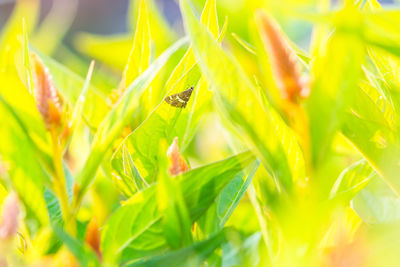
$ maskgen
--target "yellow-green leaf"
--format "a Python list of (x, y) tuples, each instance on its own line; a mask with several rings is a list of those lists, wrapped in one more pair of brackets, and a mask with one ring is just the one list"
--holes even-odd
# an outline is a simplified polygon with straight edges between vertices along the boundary
[[(283, 190), (291, 191), (293, 181), (305, 178), (304, 161), (301, 151), (293, 134), (272, 107), (264, 105), (255, 87), (246, 76), (244, 72), (239, 65), (218, 43), (196, 18), (188, 1), (181, 0), (181, 7), (186, 28), (191, 38), (194, 51), (202, 71), (212, 85), (217, 106), (224, 116), (228, 125), (233, 127), (240, 138), (247, 143), (260, 158), (263, 165), (268, 169), (270, 176), (277, 180)], [(291, 140), (287, 144), (291, 149), (285, 149), (287, 140)], [(299, 172), (296, 170), (304, 170)]]
[(125, 69), (123, 76), (123, 82), (122, 86), (125, 88), (129, 86), (132, 82), (137, 77), (149, 66), (151, 53), (151, 41), (149, 21), (148, 11), (147, 10), (145, 0), (141, 0), (140, 3), (138, 18), (136, 26), (136, 30), (134, 38), (133, 44)]

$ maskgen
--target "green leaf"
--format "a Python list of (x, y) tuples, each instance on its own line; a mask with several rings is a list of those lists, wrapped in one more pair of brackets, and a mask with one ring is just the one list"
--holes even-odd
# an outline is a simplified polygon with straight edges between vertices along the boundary
[[(140, 126), (133, 131), (124, 141), (112, 157), (112, 164), (115, 170), (120, 177), (126, 174), (120, 163), (127, 157), (131, 158), (139, 173), (145, 182), (150, 183), (154, 182), (158, 174), (159, 168), (158, 148), (161, 140), (165, 140), (169, 143), (172, 143), (173, 138), (177, 135), (176, 122), (180, 114), (188, 111), (175, 108), (163, 101)], [(137, 175), (132, 175), (132, 179)]]
[[(217, 106), (224, 116), (228, 125), (233, 127), (237, 135), (249, 145), (259, 157), (262, 163), (268, 170), (270, 174), (280, 185), (283, 190), (292, 191), (292, 182), (304, 177), (304, 162), (301, 151), (294, 135), (270, 106), (266, 107), (259, 96), (256, 88), (249, 80), (240, 66), (217, 42), (195, 17), (188, 0), (180, 1), (185, 26), (191, 38), (194, 51), (202, 72), (212, 84)], [(290, 150), (285, 149), (289, 146)]]
[(110, 217), (104, 226), (102, 232), (101, 250), (106, 261), (115, 262), (119, 257), (122, 260), (137, 258), (153, 254), (166, 248), (167, 246), (162, 230), (161, 218), (157, 208), (156, 193), (155, 187), (153, 186), (136, 194), (114, 213)]
[[(386, 51), (400, 58), (400, 47), (398, 43), (400, 39), (400, 31), (396, 25), (400, 11), (395, 9), (389, 10), (385, 10), (381, 9), (383, 10), (366, 11), (363, 17), (362, 21), (364, 24), (362, 30), (358, 31), (358, 36), (361, 36), (364, 42), (374, 47), (376, 47)], [(358, 29), (352, 29), (344, 28), (343, 31), (353, 31)]]
[(216, 0), (207, 0), (204, 7), (203, 11), (201, 15), (201, 20), (202, 24), (204, 24), (212, 35), (216, 38), (218, 37), (219, 33), (218, 19), (216, 7)]
[[(318, 53), (315, 57), (315, 61), (312, 65), (311, 72), (313, 83), (311, 90), (311, 94), (306, 104), (309, 117), (309, 124), (310, 140), (312, 140), (311, 149), (313, 166), (317, 168), (324, 163), (325, 163), (329, 154), (332, 140), (334, 135), (340, 126), (341, 113), (345, 110), (349, 100), (354, 96), (354, 92), (358, 87), (358, 83), (361, 73), (361, 66), (364, 60), (365, 54), (365, 49), (362, 43), (353, 35), (349, 35), (341, 34), (340, 31), (335, 31), (330, 35), (328, 40), (323, 39), (319, 41), (319, 48), (315, 48)], [(345, 9), (338, 13), (337, 18), (338, 23), (349, 27), (357, 22), (357, 16), (351, 17), (351, 12), (354, 9)], [(358, 14), (356, 10), (354, 14)]]
[(398, 124), (398, 116), (396, 112), (397, 108), (392, 100), (392, 95), (384, 85), (382, 85), (382, 82), (378, 81), (379, 77), (373, 74), (366, 71), (366, 74), (368, 81), (362, 81), (360, 85), (362, 91), (357, 91), (359, 94), (363, 91), (364, 94), (355, 98), (360, 98), (360, 103), (357, 101), (352, 105), (365, 109), (361, 112), (354, 110), (358, 113), (363, 113), (366, 108), (368, 108), (364, 106), (370, 106), (369, 108), (372, 113), (369, 119), (375, 121), (380, 124), (384, 124), (384, 127), (390, 128), (394, 130), (399, 127)]
[(226, 267), (235, 266), (244, 266), (248, 267), (253, 266), (259, 266), (260, 263), (259, 246), (261, 239), (261, 232), (256, 232), (245, 239), (240, 241), (240, 237), (236, 239), (228, 240), (232, 242), (225, 243), (222, 248), (222, 266)]
[(33, 80), (31, 67), (30, 62), (30, 54), (29, 47), (28, 34), (26, 30), (26, 26), (23, 20), (23, 27), (24, 43), (24, 55), (23, 59), (24, 65), (26, 69), (27, 73), (27, 85), (28, 89), (31, 94), (33, 93), (33, 89), (32, 80)]
[(122, 155), (115, 154), (112, 158), (112, 165), (114, 170), (117, 170), (113, 174), (113, 179), (116, 183), (121, 192), (128, 198), (132, 196), (136, 191), (140, 191), (149, 186), (148, 185), (147, 182), (142, 178), (138, 171), (128, 150), (124, 142), (121, 146), (121, 151)]
[[(155, 54), (157, 56), (168, 47), (177, 39), (175, 31), (171, 27), (167, 20), (163, 17), (163, 13), (159, 9), (158, 3), (153, 0), (146, 0), (146, 4), (148, 12), (150, 32), (154, 46)], [(128, 27), (133, 30), (135, 28), (139, 14), (140, 1), (131, 0), (130, 5), (128, 11)]]
[(221, 192), (215, 200), (213, 204), (209, 209), (206, 214), (199, 219), (198, 223), (200, 227), (206, 236), (221, 230), (239, 203), (251, 182), (259, 166), (259, 162), (255, 161), (238, 174), (236, 176)]
[(82, 242), (82, 241), (76, 239), (68, 234), (61, 228), (58, 226), (54, 225), (52, 226), (54, 232), (57, 236), (68, 248), (71, 252), (76, 258), (82, 267), (83, 266), (93, 267), (96, 266), (100, 266), (99, 260), (92, 250), (88, 249), (90, 248), (86, 246)]
[(190, 212), (190, 215), (193, 220), (197, 220), (201, 216), (224, 187), (241, 171), (254, 161), (255, 157), (249, 152), (245, 152), (224, 160), (195, 169), (183, 174), (181, 180), (181, 188), (186, 202)]
[(0, 71), (3, 72), (7, 69), (10, 70), (10, 69), (15, 70), (14, 63), (16, 51), (20, 49), (20, 40), (25, 37), (23, 35), (21, 39), (16, 38), (22, 31), (22, 25), (24, 20), (27, 27), (25, 31), (29, 34), (34, 28), (36, 24), (38, 18), (40, 5), (40, 1), (36, 0), (28, 1), (18, 0), (16, 4), (13, 12), (6, 25), (2, 30), (0, 38)]
[[(170, 105), (163, 101), (153, 110), (149, 117), (128, 136), (116, 151), (113, 156), (111, 162), (114, 170), (113, 174), (117, 183), (122, 186), (121, 188), (125, 195), (131, 196), (136, 190), (144, 188), (146, 184), (154, 182), (161, 166), (159, 166), (160, 159), (158, 151), (160, 141), (164, 140), (168, 143), (172, 143), (174, 137), (178, 137), (178, 140), (182, 140), (181, 151), (185, 151), (184, 150), (197, 128), (197, 124), (203, 114), (206, 98), (203, 94), (207, 94), (206, 82), (200, 81), (194, 92), (192, 97), (189, 102), (187, 108), (183, 109), (178, 109)], [(130, 168), (135, 171), (129, 171)], [(121, 182), (126, 183), (123, 186)], [(198, 104), (197, 101), (202, 102)]]
[[(30, 70), (29, 61), (24, 57), (29, 56), (27, 34), (28, 30), (21, 17), (20, 24), (12, 21), (9, 23), (16, 23), (9, 26), (14, 29), (7, 34), (7, 30), (3, 35), (4, 41), (7, 49), (0, 50), (0, 54), (5, 53), (4, 60), (0, 74), (0, 79), (2, 82), (0, 89), (0, 96), (6, 105), (10, 110), (31, 140), (34, 148), (42, 164), (51, 170), (52, 160), (50, 155), (51, 151), (50, 146), (50, 139), (43, 120), (36, 106), (33, 95), (29, 92)], [(19, 8), (26, 8), (21, 2), (16, 10), (17, 13)]]
[(78, 124), (79, 124), (81, 116), (83, 112), (84, 106), (86, 102), (88, 90), (94, 67), (94, 61), (92, 61), (89, 67), (89, 69), (86, 77), (85, 82), (82, 88), (79, 96), (76, 102), (72, 112), (72, 118), (71, 116), (70, 126), (73, 127)]
[(397, 135), (392, 130), (382, 126), (382, 124), (378, 124), (374, 121), (369, 120), (368, 115), (369, 113), (367, 108), (362, 117), (358, 114), (348, 113), (344, 116), (342, 131), (346, 137), (363, 155), (367, 159), (371, 165), (394, 190), (400, 195), (400, 181), (398, 178), (400, 167), (397, 160), (400, 156), (400, 141)]
[(43, 197), (44, 187), (44, 181), (49, 180), (49, 178), (38, 160), (37, 151), (34, 144), (22, 122), (9, 104), (0, 96), (0, 126), (0, 153), (2, 160), (7, 162), (11, 166), (9, 173), (11, 181), (19, 196), (24, 203), (26, 208), (31, 212), (42, 225), (46, 225), (49, 221), (45, 202)]
[(359, 217), (365, 222), (369, 224), (385, 224), (396, 223), (400, 222), (400, 199), (391, 188), (386, 185), (382, 179), (375, 179), (358, 193), (352, 201), (351, 205)]
[[(122, 260), (131, 259), (135, 257), (147, 255), (162, 250), (166, 248), (166, 241), (162, 234), (161, 216), (159, 212), (156, 199), (156, 185), (154, 185), (136, 194), (131, 198), (111, 216), (103, 229), (102, 236), (102, 250), (106, 259), (116, 259), (122, 253)], [(227, 159), (189, 171), (176, 178), (179, 183), (183, 196), (186, 205), (192, 222), (200, 218), (227, 184), (244, 168), (256, 159), (251, 153), (246, 152)]]
[[(178, 135), (184, 137), (181, 139), (181, 145), (182, 151), (185, 150), (192, 138), (203, 113), (208, 106), (211, 97), (211, 93), (208, 89), (208, 84), (205, 79), (201, 78), (201, 74), (194, 55), (192, 47), (189, 48), (170, 76), (165, 86), (165, 91), (169, 94), (179, 93), (185, 90), (190, 86), (194, 86), (195, 88), (192, 98), (194, 99), (188, 106), (189, 112), (181, 115), (177, 122)], [(216, 13), (216, 2), (213, 0), (208, 0), (204, 7), (201, 18), (202, 23), (217, 37), (219, 33), (218, 20)]]
[[(177, 65), (170, 76), (165, 86), (165, 92), (172, 94), (181, 92), (185, 90), (190, 86), (194, 86), (195, 89), (193, 93), (192, 100), (188, 105), (189, 112), (183, 112), (176, 123), (177, 127), (178, 136), (183, 137), (180, 141), (181, 145), (181, 150), (184, 151), (193, 137), (201, 118), (204, 112), (208, 107), (211, 97), (211, 93), (208, 89), (209, 85), (204, 78), (200, 78), (201, 74), (194, 55), (192, 47), (189, 47), (182, 59)], [(215, 37), (218, 37), (219, 32), (218, 19), (216, 12), (216, 1), (212, 0), (207, 0), (201, 16), (201, 22), (212, 32)], [(224, 34), (224, 30), (220, 35), (220, 41)]]
[(392, 115), (393, 108), (387, 101), (382, 107), (382, 102), (383, 96), (374, 88), (363, 86), (363, 90), (357, 89), (353, 89), (353, 95), (347, 95), (351, 106), (347, 108), (347, 112), (343, 114), (343, 120), (341, 128), (342, 132), (345, 136), (363, 155), (367, 159), (371, 165), (396, 192), (400, 192), (400, 184), (397, 178), (397, 174), (399, 167), (395, 160), (400, 154), (400, 140), (397, 133), (396, 120)]
[(144, 266), (148, 267), (165, 266), (201, 266), (203, 262), (212, 252), (223, 244), (226, 240), (227, 230), (223, 230), (204, 241), (199, 242), (187, 247), (185, 247), (179, 250), (173, 251), (157, 256), (145, 260), (141, 260), (131, 264), (123, 265), (126, 266), (135, 267)]
[[(190, 79), (190, 75), (197, 77), (198, 68), (195, 68), (197, 62), (196, 61), (192, 47), (189, 47), (184, 56), (175, 68), (173, 72), (167, 82), (166, 87), (166, 91), (170, 93), (177, 93), (182, 91), (185, 89), (184, 86), (187, 86), (187, 80)], [(218, 18), (216, 12), (216, 0), (207, 0), (204, 7), (201, 17), (201, 21), (213, 35), (216, 39), (219, 33)], [(191, 73), (194, 72), (194, 74)]]
[(241, 37), (234, 33), (232, 33), (232, 36), (238, 43), (239, 44), (246, 50), (250, 53), (254, 55), (258, 55), (257, 54), (254, 47), (250, 44), (241, 38)]
[[(400, 36), (400, 32), (396, 25), (400, 11), (397, 9), (383, 9), (379, 7), (379, 5), (372, 4), (367, 8), (359, 8), (355, 5), (347, 5), (342, 9), (338, 11), (315, 16), (315, 13), (308, 13), (298, 14), (303, 18), (312, 22), (321, 22), (327, 24), (326, 26), (334, 27), (336, 32), (357, 39), (370, 47), (377, 48), (382, 51), (385, 51), (395, 56), (400, 57), (400, 47), (398, 43)], [(317, 47), (313, 47), (313, 50), (318, 51)], [(320, 39), (317, 41), (324, 41)]]
[[(50, 222), (53, 225), (57, 225), (61, 226), (63, 225), (63, 221), (62, 214), (58, 198), (55, 196), (53, 192), (48, 189), (46, 189), (43, 195), (46, 203), (48, 214), (49, 214)], [(67, 193), (69, 200), (69, 202), (72, 198), (73, 177), (67, 167), (64, 164), (64, 173), (66, 180), (67, 189)]]
[(162, 218), (163, 232), (169, 246), (173, 249), (180, 248), (192, 244), (192, 234), (191, 230), (192, 226), (192, 222), (190, 218), (186, 204), (184, 200), (179, 181), (168, 174), (168, 161), (166, 156), (166, 151), (168, 150), (168, 146), (165, 140), (162, 140), (159, 145), (159, 164), (158, 164), (160, 171), (158, 175), (156, 188), (157, 196), (158, 209)]
[(105, 117), (94, 137), (90, 154), (86, 161), (85, 167), (80, 171), (76, 178), (80, 186), (78, 195), (77, 195), (75, 204), (79, 204), (88, 187), (94, 178), (99, 165), (102, 160), (104, 155), (111, 146), (113, 141), (120, 136), (124, 128), (128, 123), (139, 104), (140, 97), (157, 74), (162, 68), (168, 60), (170, 56), (186, 43), (186, 39), (182, 39), (166, 50), (142, 75), (141, 75), (129, 86), (120, 100)]
[(340, 196), (346, 196), (346, 199), (353, 199), (354, 195), (367, 185), (373, 178), (377, 177), (376, 171), (374, 171), (366, 160), (361, 160), (357, 162), (352, 164), (342, 172), (336, 181), (334, 185), (330, 194), (330, 198), (334, 198)]
[(136, 26), (136, 30), (133, 43), (133, 46), (130, 52), (123, 76), (123, 87), (125, 88), (129, 86), (141, 73), (147, 69), (150, 63), (150, 59), (151, 53), (150, 49), (151, 47), (151, 41), (149, 21), (148, 13), (145, 1), (141, 0), (139, 9), (138, 18)]
[(163, 218), (162, 225), (163, 223), (163, 232), (169, 246), (174, 249), (186, 246), (192, 243), (191, 225), (192, 225), (186, 205), (184, 201), (179, 183), (169, 177), (164, 176), (164, 178), (159, 179), (157, 185), (157, 194), (158, 208), (160, 213)]

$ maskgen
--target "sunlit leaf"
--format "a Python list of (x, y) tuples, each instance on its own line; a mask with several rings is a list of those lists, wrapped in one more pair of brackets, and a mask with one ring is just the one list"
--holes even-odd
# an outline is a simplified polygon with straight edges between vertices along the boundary
[(118, 173), (114, 173), (113, 176), (114, 180), (122, 193), (128, 198), (132, 196), (136, 191), (140, 191), (148, 186), (147, 182), (142, 178), (138, 171), (128, 150), (124, 144), (122, 144), (122, 158), (118, 155), (114, 155), (112, 160), (113, 168)]
[[(169, 46), (177, 39), (175, 31), (171, 27), (166, 19), (157, 4), (154, 0), (146, 0), (146, 5), (148, 10), (149, 22), (149, 26), (151, 35), (154, 42), (155, 55), (158, 55)], [(139, 11), (140, 1), (130, 0), (130, 3), (128, 11), (128, 26), (130, 29), (135, 30), (137, 19), (139, 15)]]
[[(183, 195), (179, 181), (171, 176), (169, 174), (167, 170), (168, 164), (167, 158), (165, 157), (165, 153), (168, 144), (164, 140), (159, 143), (159, 165), (160, 171), (157, 178), (157, 189), (156, 187), (158, 208), (161, 216), (162, 216), (162, 223), (163, 233), (170, 247), (174, 249), (180, 248), (191, 244), (193, 240), (191, 230), (192, 224), (186, 204), (184, 200)], [(177, 144), (177, 139), (176, 137), (167, 152), (167, 157), (170, 150), (171, 146), (176, 148)], [(177, 176), (182, 173), (176, 173)]]
[(223, 266), (257, 266), (260, 264), (259, 245), (261, 240), (261, 236), (260, 231), (251, 235), (244, 240), (240, 242), (236, 240), (223, 245), (222, 250), (223, 257), (222, 258), (222, 262)]
[[(60, 206), (59, 201), (52, 191), (48, 189), (46, 189), (43, 194), (51, 224), (56, 225), (62, 225), (63, 223), (62, 214)], [(66, 180), (67, 194), (70, 201), (72, 198), (72, 194), (73, 178), (71, 174), (68, 169), (64, 166), (64, 173)]]
[(208, 212), (198, 221), (199, 226), (201, 227), (204, 234), (207, 235), (214, 233), (222, 229), (229, 218), (232, 214), (242, 198), (251, 182), (259, 166), (259, 162), (255, 161), (235, 177), (221, 192), (215, 200), (213, 204), (210, 208)]
[(342, 129), (343, 134), (351, 141), (364, 156), (375, 170), (385, 179), (396, 192), (400, 193), (400, 184), (399, 179), (396, 178), (400, 167), (397, 160), (400, 155), (399, 142), (398, 138), (390, 129), (382, 127), (378, 124), (376, 122), (365, 119), (356, 114), (348, 113), (345, 117)]
[(94, 252), (84, 245), (83, 242), (72, 237), (61, 228), (58, 226), (53, 226), (53, 229), (55, 233), (65, 244), (68, 248), (75, 256), (78, 260), (81, 265), (84, 266), (100, 266), (99, 262)]
[(28, 134), (27, 130), (10, 106), (4, 99), (0, 97), (0, 110), (1, 122), (0, 131), (2, 138), (0, 138), (0, 154), (3, 161), (7, 161), (11, 168), (9, 172), (12, 183), (18, 194), (28, 210), (32, 213), (41, 224), (46, 225), (49, 221), (45, 202), (43, 197), (44, 187), (44, 182), (49, 180), (49, 178), (41, 166), (37, 158), (37, 153), (33, 141)]
[[(113, 214), (105, 226), (102, 235), (102, 246), (105, 258), (114, 259), (123, 252), (122, 258), (126, 260), (163, 250), (166, 248), (166, 240), (161, 233), (162, 229), (160, 214), (158, 212), (156, 197), (156, 185), (148, 188), (136, 194), (131, 198), (120, 208)], [(192, 222), (198, 219), (208, 208), (224, 187), (244, 168), (254, 160), (254, 156), (246, 152), (219, 162), (204, 166), (187, 172), (176, 178), (180, 185), (184, 200), (189, 212)]]
[(352, 207), (360, 217), (363, 221), (369, 224), (383, 224), (398, 223), (400, 220), (400, 198), (380, 179), (374, 179), (374, 181), (372, 182), (359, 192), (352, 201)]
[[(2, 40), (4, 46), (0, 51), (0, 61), (3, 61), (1, 65), (0, 78), (4, 84), (0, 89), (0, 95), (3, 101), (5, 101), (14, 115), (18, 118), (19, 122), (32, 141), (37, 154), (44, 165), (48, 168), (51, 163), (49, 141), (49, 136), (46, 131), (45, 124), (36, 106), (34, 98), (30, 91), (32, 89), (28, 81), (32, 79), (28, 59), (24, 63), (24, 57), (29, 56), (27, 35), (30, 27), (25, 26), (24, 21), (21, 16), (25, 13), (20, 14), (19, 12), (27, 12), (31, 8), (34, 13), (37, 3), (34, 1), (24, 4), (22, 0), (16, 8), (13, 19), (11, 19), (8, 25), (2, 33)], [(13, 89), (9, 90), (8, 86)], [(28, 18), (33, 19), (33, 17)]]
[(221, 246), (221, 245), (226, 239), (227, 232), (230, 232), (226, 230), (220, 232), (205, 240), (201, 242), (196, 243), (190, 246), (182, 248), (182, 249), (166, 253), (165, 254), (153, 257), (147, 260), (141, 260), (137, 262), (130, 264), (125, 265), (127, 266), (137, 267), (142, 266), (161, 266), (171, 265), (178, 266), (194, 266), (201, 265), (204, 260), (217, 248)]
[(140, 5), (135, 35), (134, 37), (133, 46), (129, 55), (127, 63), (124, 71), (122, 84), (123, 88), (128, 87), (141, 73), (147, 69), (150, 63), (150, 58), (151, 54), (150, 50), (151, 46), (151, 41), (149, 21), (147, 8), (144, 0), (140, 0)]
[[(172, 143), (173, 138), (177, 136), (176, 123), (177, 119), (183, 111), (169, 105), (164, 100), (142, 124), (129, 135), (114, 154), (112, 160), (112, 164), (114, 168), (120, 176), (125, 175), (121, 165), (121, 160), (128, 156), (136, 167), (139, 175), (148, 183), (154, 182), (158, 172), (158, 165), (159, 161), (158, 156), (159, 153), (158, 148), (161, 140), (165, 139), (168, 143)], [(131, 178), (133, 174), (128, 174)]]
[[(192, 75), (198, 78), (199, 74), (197, 74), (198, 70), (195, 68), (196, 62), (192, 47), (190, 47), (187, 51), (184, 56), (175, 68), (168, 81), (166, 85), (167, 92), (174, 93), (178, 92), (183, 91), (183, 86), (187, 86), (186, 80)], [(201, 21), (213, 35), (216, 39), (218, 37), (219, 33), (218, 18), (216, 12), (216, 0), (207, 0), (204, 7), (201, 17)]]
[(332, 189), (330, 196), (332, 198), (343, 195), (344, 194), (350, 199), (359, 191), (369, 183), (373, 178), (378, 177), (374, 170), (370, 167), (368, 162), (365, 160), (361, 160), (351, 165), (342, 172), (336, 181)]
[[(308, 113), (309, 115), (310, 135), (312, 142), (312, 160), (314, 165), (317, 166), (321, 164), (326, 160), (332, 139), (339, 126), (340, 120), (340, 114), (345, 107), (351, 97), (346, 95), (346, 93), (352, 94), (357, 87), (357, 83), (361, 73), (361, 65), (363, 61), (365, 53), (364, 45), (353, 36), (344, 35), (334, 32), (327, 41), (323, 39), (319, 42), (318, 54), (311, 68), (312, 79), (311, 94), (307, 104)], [(342, 10), (343, 14), (337, 18), (343, 24), (348, 25), (352, 25), (357, 22), (356, 18), (346, 19), (351, 10)]]
[(22, 29), (23, 19), (25, 22), (26, 27), (26, 31), (29, 35), (34, 27), (38, 18), (40, 3), (40, 1), (36, 0), (28, 1), (18, 0), (16, 5), (11, 17), (8, 21), (1, 33), (0, 40), (0, 71), (3, 72), (8, 68), (14, 69), (14, 60), (15, 54), (19, 48), (20, 39), (18, 41), (17, 35), (21, 33)]
[[(227, 120), (232, 124), (233, 123), (236, 133), (255, 151), (260, 158), (262, 163), (268, 170), (271, 176), (275, 178), (281, 185), (283, 190), (291, 191), (293, 180), (297, 180), (304, 177), (304, 173), (302, 173), (302, 154), (297, 144), (296, 139), (284, 123), (278, 124), (271, 120), (271, 116), (280, 117), (271, 107), (266, 108), (262, 105), (262, 101), (258, 95), (257, 90), (251, 83), (241, 68), (235, 60), (221, 48), (217, 42), (206, 30), (195, 17), (188, 1), (180, 1), (186, 28), (191, 38), (193, 47), (203, 73), (211, 83), (213, 87), (217, 106), (222, 112)], [(281, 143), (283, 136), (274, 132), (278, 128), (290, 137), (284, 137), (290, 140), (291, 151), (287, 151), (283, 148)], [(258, 127), (252, 127), (252, 125), (258, 125)]]
[(110, 147), (115, 139), (122, 133), (123, 129), (130, 120), (138, 104), (139, 97), (146, 89), (152, 80), (165, 64), (170, 56), (183, 45), (187, 42), (183, 39), (176, 43), (167, 50), (141, 75), (129, 86), (120, 100), (107, 115), (100, 125), (92, 144), (91, 152), (82, 171), (78, 175), (76, 179), (80, 184), (79, 192), (76, 198), (76, 203), (78, 204), (92, 181), (99, 165), (104, 156), (104, 154)]

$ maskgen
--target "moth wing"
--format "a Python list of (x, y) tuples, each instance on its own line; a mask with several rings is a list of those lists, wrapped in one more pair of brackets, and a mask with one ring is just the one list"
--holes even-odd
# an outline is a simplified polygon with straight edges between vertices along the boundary
[(181, 99), (186, 102), (188, 102), (190, 98), (193, 91), (193, 88), (191, 88), (187, 90), (178, 94), (178, 95), (180, 98)]
[(187, 103), (179, 101), (180, 99), (178, 97), (174, 99), (171, 104), (172, 106), (180, 108), (184, 107), (186, 104)]
[(169, 104), (172, 104), (174, 98), (172, 97), (174, 96), (168, 96), (163, 99)]
[(183, 107), (182, 104), (185, 104), (181, 102), (178, 96), (179, 95), (172, 95), (167, 97), (164, 100), (169, 104), (172, 106), (177, 107)]
[(193, 90), (193, 87), (192, 87), (187, 90), (183, 92), (171, 95), (164, 98), (165, 101), (172, 106), (180, 108), (185, 108), (189, 100)]

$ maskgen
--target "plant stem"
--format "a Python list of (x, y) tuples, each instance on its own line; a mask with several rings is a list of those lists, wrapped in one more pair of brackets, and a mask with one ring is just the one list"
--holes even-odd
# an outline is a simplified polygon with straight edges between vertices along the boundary
[(51, 132), (53, 147), (53, 162), (55, 171), (54, 184), (53, 183), (55, 193), (58, 197), (63, 218), (65, 228), (68, 233), (72, 235), (76, 235), (76, 229), (74, 221), (70, 207), (68, 198), (66, 180), (62, 163), (62, 150), (58, 141), (58, 136), (53, 129)]

